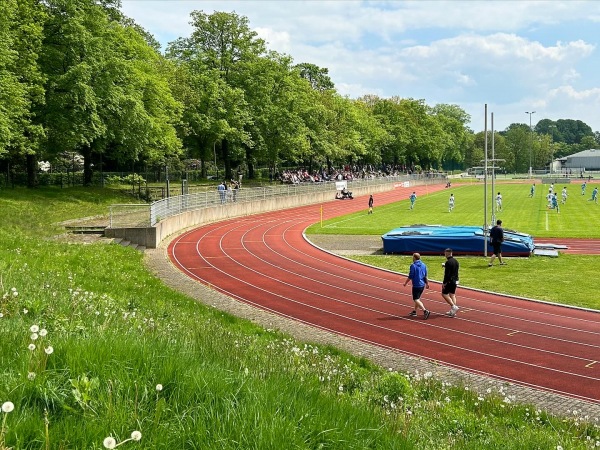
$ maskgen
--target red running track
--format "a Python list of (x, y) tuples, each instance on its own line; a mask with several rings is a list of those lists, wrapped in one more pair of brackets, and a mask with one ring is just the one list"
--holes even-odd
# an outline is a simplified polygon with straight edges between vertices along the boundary
[[(172, 263), (190, 277), (244, 303), (336, 333), (464, 370), (593, 402), (600, 402), (600, 313), (459, 288), (458, 296), (461, 309), (455, 319), (445, 317), (447, 305), (441, 297), (439, 284), (432, 283), (422, 298), (433, 313), (428, 320), (406, 316), (413, 308), (409, 286), (403, 287), (405, 276), (356, 263), (318, 249), (305, 240), (303, 233), (306, 227), (320, 220), (321, 205), (314, 205), (209, 224), (185, 233), (171, 242), (168, 251)], [(366, 209), (366, 199), (333, 201), (324, 205), (328, 218)], [(407, 198), (407, 189), (399, 188), (391, 192), (377, 194), (378, 205)], [(415, 188), (418, 196), (436, 188), (430, 187)]]

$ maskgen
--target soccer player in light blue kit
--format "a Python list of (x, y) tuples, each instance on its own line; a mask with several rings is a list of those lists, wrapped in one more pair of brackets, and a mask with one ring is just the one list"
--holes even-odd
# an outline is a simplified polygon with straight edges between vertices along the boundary
[(557, 213), (559, 213), (559, 207), (557, 195), (555, 192), (553, 195), (552, 193), (551, 203), (552, 205), (552, 209), (556, 209)]
[(415, 192), (413, 191), (409, 198), (411, 203), (410, 208), (412, 210), (416, 201), (417, 197)]
[(594, 201), (596, 204), (598, 201), (598, 188), (596, 187), (595, 186), (592, 192), (592, 199), (591, 197), (590, 201)]

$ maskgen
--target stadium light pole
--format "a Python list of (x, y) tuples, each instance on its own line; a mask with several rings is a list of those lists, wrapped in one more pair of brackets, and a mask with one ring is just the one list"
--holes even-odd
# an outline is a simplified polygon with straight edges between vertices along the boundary
[(529, 115), (530, 136), (530, 155), (529, 173), (530, 179), (532, 176), (532, 160), (533, 140), (532, 117), (532, 115), (536, 113), (536, 111), (531, 111), (533, 112), (524, 112)]

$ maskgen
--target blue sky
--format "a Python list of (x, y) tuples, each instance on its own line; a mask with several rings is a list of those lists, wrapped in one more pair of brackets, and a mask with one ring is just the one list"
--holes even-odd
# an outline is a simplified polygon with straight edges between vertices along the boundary
[(600, 1), (320, 1), (273, 0), (269, 1), (122, 0), (122, 11), (155, 36), (164, 45), (180, 37), (188, 37), (192, 30), (189, 24), (191, 11), (201, 10), (208, 14), (217, 11), (234, 12), (249, 19), (249, 24), (267, 43), (268, 48), (291, 56), (295, 63), (307, 62), (329, 69), (330, 76), (340, 94), (354, 98), (371, 93), (385, 98), (396, 97), (422, 99), (430, 106), (440, 103), (456, 104), (471, 115), (470, 128), (477, 132), (484, 129), (484, 105), (488, 104), (488, 130), (491, 126), (489, 116), (494, 113), (494, 129), (503, 130), (513, 123), (529, 123), (528, 111), (533, 111), (532, 124), (542, 119), (571, 119), (585, 121), (595, 132), (600, 130)]

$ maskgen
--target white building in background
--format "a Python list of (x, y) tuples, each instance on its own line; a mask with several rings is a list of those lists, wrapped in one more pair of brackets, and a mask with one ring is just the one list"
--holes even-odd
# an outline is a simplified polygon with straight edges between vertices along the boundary
[(589, 149), (591, 150), (586, 150), (561, 158), (562, 164), (562, 168), (574, 170), (593, 171), (600, 171), (600, 149)]
[(564, 157), (556, 159), (551, 163), (550, 169), (551, 173), (567, 173), (572, 176), (580, 176), (583, 172), (590, 171), (600, 171), (600, 149), (589, 149)]

